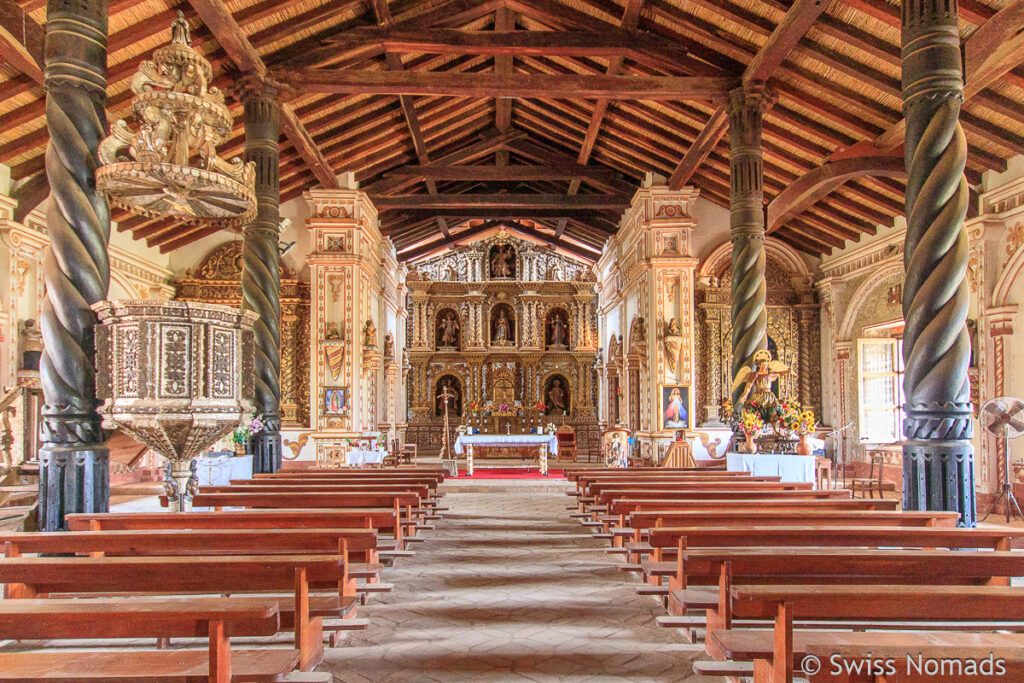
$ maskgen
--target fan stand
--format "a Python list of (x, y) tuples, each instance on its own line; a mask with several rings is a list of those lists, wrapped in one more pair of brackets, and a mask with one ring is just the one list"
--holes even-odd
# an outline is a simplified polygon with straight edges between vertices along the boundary
[[(1002, 498), (1004, 502), (1006, 518), (1008, 524), (1014, 516), (1024, 522), (1024, 514), (1014, 494), (1010, 476), (1010, 467), (1009, 458), (1010, 454), (1009, 445), (1009, 437), (1004, 437), (1004, 478), (998, 498)], [(995, 510), (994, 503), (992, 509), (980, 520), (984, 523)]]

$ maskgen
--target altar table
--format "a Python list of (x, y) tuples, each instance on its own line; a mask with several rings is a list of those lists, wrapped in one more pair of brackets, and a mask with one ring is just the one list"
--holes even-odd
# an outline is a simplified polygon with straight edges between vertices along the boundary
[(381, 465), (386, 454), (386, 451), (365, 450), (350, 450), (345, 455), (345, 466), (374, 465)]
[(507, 448), (517, 450), (524, 448), (537, 448), (540, 473), (547, 476), (548, 468), (548, 454), (557, 455), (558, 443), (556, 434), (526, 434), (510, 435), (492, 434), (470, 435), (463, 434), (457, 438), (453, 449), (456, 456), (465, 453), (467, 461), (467, 474), (472, 477), (474, 468), (473, 446), (492, 448)]
[(805, 482), (814, 483), (816, 479), (816, 456), (806, 456), (775, 454), (753, 454), (730, 452), (726, 456), (728, 471), (748, 472), (755, 476), (780, 476), (782, 482)]

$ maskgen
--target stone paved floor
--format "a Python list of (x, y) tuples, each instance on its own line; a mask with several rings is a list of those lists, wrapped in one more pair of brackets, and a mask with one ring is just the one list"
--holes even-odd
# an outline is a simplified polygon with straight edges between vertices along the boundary
[(341, 648), (329, 649), (321, 671), (332, 671), (336, 681), (496, 681), (515, 680), (558, 681), (713, 681), (691, 674), (691, 661), (704, 653), (702, 647), (685, 644), (674, 631), (657, 627), (653, 619), (664, 612), (654, 599), (635, 595), (636, 580), (621, 574), (601, 543), (593, 539), (568, 514), (565, 482), (492, 482), (485, 493), (475, 479), (473, 487), (452, 486), (443, 503), (450, 508), (424, 542), (415, 546), (416, 554), (388, 570), (384, 579), (396, 586), (391, 593), (376, 596), (358, 615), (370, 619), (368, 630), (350, 633)]

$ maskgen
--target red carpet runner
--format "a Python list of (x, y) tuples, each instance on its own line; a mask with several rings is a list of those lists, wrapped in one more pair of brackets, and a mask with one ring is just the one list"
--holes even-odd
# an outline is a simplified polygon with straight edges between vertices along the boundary
[[(473, 476), (467, 478), (474, 479), (543, 479), (558, 478), (562, 477), (563, 473), (561, 469), (549, 469), (549, 473), (547, 477), (542, 476), (537, 467), (530, 467), (528, 468), (475, 468)], [(459, 478), (466, 478), (466, 471), (459, 469)]]

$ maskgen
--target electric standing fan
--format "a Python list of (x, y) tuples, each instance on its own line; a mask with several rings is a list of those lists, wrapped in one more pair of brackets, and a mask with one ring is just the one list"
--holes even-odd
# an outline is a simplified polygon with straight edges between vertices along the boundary
[(1009, 440), (1024, 434), (1024, 401), (1011, 397), (997, 397), (984, 402), (979, 415), (979, 420), (986, 430), (998, 438), (1004, 439), (1004, 479), (1000, 496), (1004, 501), (1007, 523), (1011, 518), (1012, 511), (1024, 521), (1024, 514), (1013, 493), (1010, 470), (1009, 455)]

